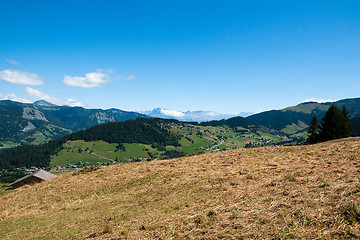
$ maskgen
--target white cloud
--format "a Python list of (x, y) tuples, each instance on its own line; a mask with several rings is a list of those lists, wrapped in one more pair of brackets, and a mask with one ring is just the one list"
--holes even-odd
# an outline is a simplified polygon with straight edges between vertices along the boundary
[(21, 72), (21, 71), (6, 69), (8, 70), (4, 70), (0, 71), (0, 80), (1, 80), (16, 84), (33, 85), (39, 85), (43, 84), (43, 82), (39, 76), (33, 73)]
[(4, 58), (6, 62), (10, 63), (8, 64), (16, 65), (20, 65), (19, 62), (15, 61), (17, 60), (13, 60), (6, 58)]
[(204, 113), (207, 114), (209, 116), (214, 116), (218, 115), (214, 112), (206, 112), (208, 113)]
[(303, 101), (303, 103), (310, 102), (325, 103), (330, 102), (334, 102), (338, 100), (326, 100), (322, 99), (310, 98), (311, 99), (307, 99)]
[(32, 101), (28, 99), (19, 97), (17, 96), (13, 93), (8, 94), (4, 94), (0, 93), (0, 100), (9, 100), (19, 102), (28, 103), (32, 103)]
[(77, 106), (80, 107), (85, 107), (85, 105), (79, 101), (74, 99), (66, 99), (68, 100), (63, 101), (65, 100), (60, 100), (64, 103), (61, 105), (65, 105), (73, 107)]
[(108, 74), (100, 72), (91, 72), (93, 73), (88, 73), (84, 76), (86, 77), (77, 77), (65, 76), (63, 83), (69, 86), (71, 86), (83, 88), (88, 88), (97, 87), (101, 85), (102, 84), (106, 84), (104, 83), (108, 82)]
[(161, 113), (169, 116), (178, 117), (182, 117), (187, 116), (184, 113), (174, 110), (161, 109), (160, 111)]
[(126, 80), (134, 80), (135, 78), (135, 76), (133, 75), (128, 75), (126, 78)]
[(25, 90), (26, 94), (27, 94), (30, 96), (34, 96), (41, 100), (44, 100), (51, 103), (58, 105), (62, 105), (73, 106), (71, 107), (77, 106), (84, 107), (84, 104), (79, 101), (72, 99), (65, 100), (59, 99), (51, 95), (49, 95), (38, 90), (28, 87)]

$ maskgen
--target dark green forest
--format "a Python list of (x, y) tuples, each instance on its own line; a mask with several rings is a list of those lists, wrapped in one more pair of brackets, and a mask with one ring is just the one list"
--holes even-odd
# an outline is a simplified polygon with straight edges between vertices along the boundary
[(356, 118), (354, 118), (350, 120), (353, 130), (354, 137), (355, 136), (360, 136), (360, 117)]
[(102, 140), (109, 143), (136, 143), (151, 144), (155, 142), (163, 146), (170, 145), (179, 146), (178, 141), (180, 138), (170, 133), (165, 127), (168, 124), (176, 120), (156, 119), (149, 119), (139, 118), (139, 119), (122, 122), (117, 122), (94, 126), (94, 127), (71, 134), (67, 136), (68, 140), (76, 140), (93, 141)]
[(250, 116), (247, 119), (253, 122), (258, 123), (270, 129), (278, 130), (279, 131), (284, 128), (288, 125), (292, 125), (294, 123), (298, 123), (296, 122), (301, 121), (305, 123), (309, 123), (311, 119), (312, 115), (303, 113), (302, 112), (288, 111), (272, 110), (270, 111), (264, 112)]
[(39, 145), (26, 145), (0, 151), (0, 169), (12, 169), (22, 167), (26, 167), (28, 168), (32, 166), (41, 167), (45, 167), (49, 166), (51, 156), (55, 154), (61, 150), (64, 143), (70, 140), (76, 140), (93, 141), (102, 140), (111, 143), (136, 143), (151, 144), (155, 143), (160, 146), (164, 146), (168, 145), (179, 146), (179, 137), (169, 132), (166, 128), (166, 126), (175, 120), (155, 119), (138, 118), (140, 119), (130, 120), (123, 122), (108, 123), (70, 134), (56, 140), (52, 140), (47, 143)]
[(216, 121), (217, 120), (207, 122), (203, 122), (199, 124), (202, 126), (222, 126), (226, 125), (232, 128), (239, 127), (239, 126), (242, 127), (247, 128), (250, 126), (256, 126), (257, 124), (246, 118), (240, 117), (232, 117), (234, 118), (220, 120)]

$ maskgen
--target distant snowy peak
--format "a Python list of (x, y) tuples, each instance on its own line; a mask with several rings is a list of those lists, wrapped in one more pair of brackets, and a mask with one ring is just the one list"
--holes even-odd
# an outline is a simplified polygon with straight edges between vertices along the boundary
[(160, 113), (167, 116), (178, 117), (186, 117), (186, 115), (184, 113), (174, 110), (160, 109)]
[(171, 110), (159, 108), (156, 108), (151, 111), (146, 111), (140, 112), (138, 113), (142, 113), (152, 117), (165, 118), (174, 118), (176, 119), (180, 117), (184, 117), (187, 116), (183, 113), (175, 110)]
[(211, 111), (192, 111), (182, 112), (174, 110), (170, 110), (161, 108), (156, 108), (151, 111), (145, 111), (139, 112), (152, 117), (171, 119), (176, 119), (182, 121), (189, 121), (200, 122), (216, 120), (227, 119), (232, 117), (239, 116), (246, 117), (251, 115), (253, 113), (246, 113), (246, 112), (231, 114), (222, 114)]

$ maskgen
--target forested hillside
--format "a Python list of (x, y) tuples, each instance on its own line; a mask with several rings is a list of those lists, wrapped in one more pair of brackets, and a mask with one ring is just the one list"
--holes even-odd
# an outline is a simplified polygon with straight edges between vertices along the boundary
[(237, 116), (239, 117), (234, 117), (232, 118), (215, 121), (204, 122), (200, 123), (200, 125), (205, 126), (222, 126), (226, 125), (233, 128), (234, 127), (242, 127), (246, 128), (250, 127), (254, 127), (257, 125), (249, 119), (243, 117)]
[[(263, 112), (247, 117), (247, 119), (257, 124), (289, 134), (298, 133), (304, 133), (307, 129), (313, 116), (317, 115), (318, 119), (322, 119), (329, 107), (334, 104), (340, 109), (344, 106), (348, 109), (349, 115), (351, 119), (360, 117), (360, 98), (354, 98), (352, 99), (346, 99), (335, 102), (320, 103), (312, 102), (303, 103), (296, 106), (290, 107), (280, 110), (274, 110)], [(356, 120), (352, 121), (353, 129), (357, 129)], [(356, 136), (359, 136), (359, 132), (355, 131)]]
[(12, 147), (17, 145), (34, 144), (38, 144), (46, 142), (52, 139), (59, 138), (72, 132), (91, 127), (99, 124), (122, 121), (139, 118), (147, 118), (147, 116), (142, 114), (114, 109), (103, 110), (101, 109), (87, 109), (80, 107), (59, 106), (43, 101), (38, 101), (32, 104), (21, 103), (5, 100), (0, 102), (0, 147)]
[(98, 125), (88, 129), (79, 131), (75, 133), (71, 134), (64, 139), (72, 140), (76, 140), (93, 141), (101, 140), (105, 141), (109, 143), (142, 143), (147, 144), (158, 143), (164, 146), (169, 145), (177, 146), (178, 144), (179, 137), (172, 134), (167, 130), (168, 126), (165, 125), (173, 122), (177, 122), (176, 120), (154, 119), (147, 119), (141, 118), (133, 120), (123, 122), (107, 123), (109, 124)]
[(291, 125), (294, 123), (296, 124), (300, 121), (305, 123), (309, 123), (311, 119), (312, 115), (299, 112), (289, 111), (285, 111), (285, 112), (277, 110), (272, 110), (270, 111), (269, 111), (257, 114), (247, 117), (247, 119), (253, 122), (264, 126), (270, 129), (274, 129), (279, 131), (283, 130), (286, 126)]
[(109, 123), (93, 127), (89, 129), (70, 134), (58, 139), (49, 141), (48, 143), (37, 145), (27, 145), (0, 151), (0, 168), (23, 167), (29, 167), (33, 166), (42, 167), (49, 167), (51, 155), (54, 155), (62, 149), (64, 143), (70, 140), (80, 140), (91, 141), (102, 140), (111, 143), (137, 143), (152, 144), (156, 143), (163, 146), (169, 145), (178, 146), (179, 137), (171, 133), (165, 128), (165, 124), (169, 124), (176, 120), (150, 119), (138, 118), (140, 119), (130, 120), (123, 122)]
[(9, 141), (16, 143), (33, 143), (37, 144), (46, 141), (46, 139), (50, 139), (63, 136), (72, 132), (68, 129), (64, 128), (64, 124), (61, 124), (49, 115), (27, 104), (18, 103), (10, 101), (0, 101), (0, 144)]

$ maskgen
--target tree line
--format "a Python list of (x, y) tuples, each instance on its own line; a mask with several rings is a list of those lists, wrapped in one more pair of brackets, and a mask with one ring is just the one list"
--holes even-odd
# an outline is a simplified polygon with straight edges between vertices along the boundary
[(136, 143), (151, 144), (155, 143), (159, 146), (168, 146), (166, 145), (180, 146), (179, 142), (180, 137), (171, 133), (166, 127), (169, 124), (174, 120), (157, 119), (153, 119), (137, 118), (139, 119), (104, 124), (95, 126), (91, 128), (70, 134), (58, 139), (52, 140), (47, 143), (38, 145), (26, 145), (0, 151), (0, 169), (12, 169), (22, 167), (26, 167), (28, 168), (32, 166), (41, 167), (46, 167), (50, 165), (51, 156), (62, 150), (63, 144), (70, 140), (76, 140), (93, 141), (102, 140), (109, 143), (118, 143), (120, 147), (125, 143)]
[(308, 132), (309, 136), (306, 142), (309, 144), (315, 144), (313, 143), (323, 142), (336, 139), (349, 137), (353, 135), (352, 126), (350, 122), (350, 117), (348, 112), (345, 106), (343, 106), (341, 111), (336, 105), (332, 105), (325, 114), (319, 125), (319, 121), (317, 115), (314, 115), (310, 123), (310, 128), (309, 126)]

